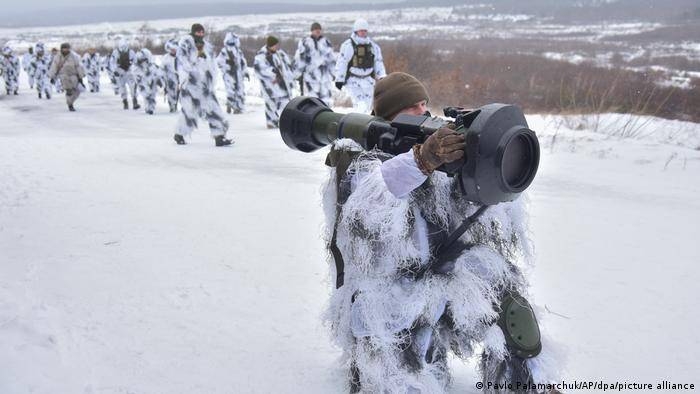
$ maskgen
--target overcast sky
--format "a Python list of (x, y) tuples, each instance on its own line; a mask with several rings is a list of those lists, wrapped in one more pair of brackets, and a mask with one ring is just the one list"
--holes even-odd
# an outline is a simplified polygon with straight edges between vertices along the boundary
[[(280, 12), (295, 12), (298, 8), (309, 12), (309, 7), (320, 6), (342, 7), (339, 9), (350, 9), (359, 5), (371, 3), (382, 6), (391, 3), (403, 3), (403, 0), (355, 0), (351, 2), (338, 0), (182, 0), (19, 0), (12, 3), (12, 7), (6, 7), (0, 14), (0, 27), (22, 27), (68, 25), (91, 23), (178, 18), (189, 16), (202, 16), (217, 13), (266, 13), (274, 9)], [(274, 7), (277, 3), (281, 7)]]
[[(346, 4), (347, 0), (344, 1), (340, 0), (246, 0), (242, 1), (208, 0), (201, 1), (191, 0), (92, 0), (87, 3), (83, 0), (21, 0), (13, 2), (11, 10), (18, 12), (29, 11), (42, 8), (60, 8), (81, 5), (85, 5), (96, 6), (101, 5), (114, 6), (144, 4), (156, 5), (161, 4), (189, 4), (201, 2), (212, 3), (227, 3), (231, 4), (254, 3), (283, 3), (290, 4), (294, 3), (313, 4)], [(353, 0), (354, 3), (379, 3), (396, 2), (399, 0)]]

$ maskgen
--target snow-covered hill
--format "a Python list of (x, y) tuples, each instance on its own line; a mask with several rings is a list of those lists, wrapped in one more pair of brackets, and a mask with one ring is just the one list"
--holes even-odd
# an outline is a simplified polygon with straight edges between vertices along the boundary
[[(19, 97), (0, 96), (0, 393), (343, 393), (344, 372), (335, 362), (340, 353), (330, 342), (319, 317), (331, 288), (321, 238), (320, 186), (326, 174), (323, 151), (307, 155), (284, 147), (277, 131), (266, 130), (260, 100), (251, 96), (248, 112), (230, 117), (235, 146), (216, 149), (204, 128), (184, 147), (171, 141), (176, 119), (160, 101), (155, 115), (122, 110), (120, 100), (109, 91), (81, 96), (76, 114), (67, 112), (62, 97), (40, 102), (24, 85)], [(539, 263), (531, 274), (533, 301), (540, 306), (548, 330), (569, 357), (566, 379), (653, 382), (664, 380), (688, 383), (697, 379), (699, 343), (695, 332), (700, 320), (695, 310), (700, 257), (696, 231), (700, 220), (700, 125), (630, 117), (638, 126), (621, 138), (618, 133), (627, 122), (621, 115), (608, 115), (600, 119), (531, 115), (530, 126), (539, 133), (543, 149), (541, 168), (529, 192), (533, 236)], [(454, 393), (476, 392), (474, 366), (454, 361)]]

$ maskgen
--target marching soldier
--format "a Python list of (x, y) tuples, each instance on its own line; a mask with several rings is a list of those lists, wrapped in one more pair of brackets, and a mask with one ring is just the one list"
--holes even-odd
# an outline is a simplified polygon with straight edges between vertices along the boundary
[(182, 145), (186, 144), (185, 137), (191, 134), (192, 130), (197, 127), (197, 121), (200, 117), (205, 119), (209, 124), (210, 131), (216, 146), (224, 146), (231, 145), (233, 141), (226, 138), (226, 133), (229, 127), (216, 97), (214, 87), (215, 83), (216, 65), (211, 44), (204, 39), (205, 31), (201, 24), (195, 23), (191, 29), (191, 34), (184, 37), (179, 41), (177, 53), (179, 79), (180, 83), (180, 92), (181, 114), (174, 137), (177, 144)]
[(352, 99), (354, 109), (359, 112), (368, 113), (372, 105), (372, 96), (376, 80), (383, 78), (386, 74), (380, 47), (368, 37), (369, 26), (366, 20), (358, 18), (353, 25), (353, 31), (351, 37), (342, 43), (336, 67), (336, 75), (335, 84), (338, 89), (346, 88)]
[(51, 65), (49, 75), (52, 81), (60, 80), (65, 92), (66, 102), (70, 111), (75, 111), (74, 104), (80, 94), (81, 89), (85, 89), (83, 79), (86, 75), (82, 65), (81, 59), (78, 54), (72, 51), (68, 43), (63, 43), (60, 47), (60, 53), (55, 56)]
[(226, 87), (227, 99), (226, 109), (227, 113), (239, 114), (244, 110), (245, 98), (245, 91), (244, 78), (249, 78), (247, 68), (247, 63), (240, 47), (240, 40), (234, 33), (228, 32), (225, 37), (224, 46), (221, 50), (217, 58), (217, 63), (222, 72), (224, 82)]
[(268, 36), (266, 40), (266, 44), (259, 50), (255, 57), (254, 68), (257, 76), (261, 83), (262, 93), (265, 103), (265, 114), (268, 129), (279, 128), (279, 114), (293, 96), (294, 78), (289, 57), (280, 47), (278, 38), (274, 36)]
[(333, 77), (332, 73), (335, 67), (335, 58), (332, 45), (328, 39), (322, 35), (322, 29), (320, 23), (314, 22), (311, 26), (311, 34), (299, 41), (297, 50), (294, 59), (295, 77), (300, 80), (302, 95), (317, 97), (328, 105), (330, 105), (331, 93), (331, 87), (333, 84)]

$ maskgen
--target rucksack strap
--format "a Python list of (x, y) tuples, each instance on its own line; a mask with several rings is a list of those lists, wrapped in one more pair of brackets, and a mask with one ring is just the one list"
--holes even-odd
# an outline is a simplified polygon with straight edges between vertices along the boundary
[(331, 149), (326, 158), (325, 165), (335, 168), (336, 172), (336, 194), (337, 198), (336, 205), (336, 214), (332, 237), (330, 241), (329, 248), (332, 254), (335, 264), (336, 270), (336, 289), (344, 285), (344, 261), (340, 250), (337, 245), (337, 235), (341, 211), (344, 204), (349, 197), (350, 193), (349, 181), (346, 177), (348, 168), (361, 152), (357, 151), (339, 150)]

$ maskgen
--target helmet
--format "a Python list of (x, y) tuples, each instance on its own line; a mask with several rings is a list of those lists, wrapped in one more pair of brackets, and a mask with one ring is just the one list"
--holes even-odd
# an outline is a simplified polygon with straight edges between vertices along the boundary
[(240, 40), (236, 34), (232, 32), (227, 32), (223, 43), (227, 46), (233, 46), (237, 47), (240, 46)]
[(6, 56), (8, 56), (12, 54), (12, 49), (8, 46), (6, 46), (2, 48), (2, 54)]
[(144, 61), (149, 63), (152, 62), (152, 54), (149, 49), (145, 48), (142, 48), (137, 54), (137, 61), (140, 62), (144, 62)]
[(129, 48), (129, 44), (127, 40), (125, 39), (120, 39), (117, 46), (119, 50), (123, 52), (128, 50)]
[(35, 46), (35, 52), (40, 53), (44, 53), (45, 51), (45, 47), (44, 43), (40, 42), (38, 42)]
[(167, 40), (164, 46), (166, 52), (169, 52), (174, 49), (177, 50), (178, 45), (176, 40), (174, 39), (171, 39)]
[(364, 19), (363, 18), (359, 18), (354, 22), (353, 27), (353, 32), (356, 32), (362, 30), (369, 30), (369, 26), (368, 22)]

